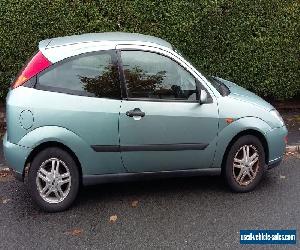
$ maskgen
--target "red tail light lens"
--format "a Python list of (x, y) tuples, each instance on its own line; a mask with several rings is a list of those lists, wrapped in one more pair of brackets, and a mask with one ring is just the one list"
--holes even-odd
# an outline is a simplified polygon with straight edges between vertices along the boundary
[(33, 77), (40, 72), (51, 65), (51, 62), (43, 55), (41, 51), (40, 51), (36, 54), (35, 54), (29, 62), (29, 63), (25, 65), (12, 85), (12, 87), (13, 89), (23, 85), (26, 81)]

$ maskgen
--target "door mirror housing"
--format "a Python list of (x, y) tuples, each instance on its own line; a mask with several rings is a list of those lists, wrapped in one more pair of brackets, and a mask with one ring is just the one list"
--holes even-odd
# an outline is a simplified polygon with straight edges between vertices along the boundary
[(197, 82), (197, 98), (199, 102), (200, 106), (202, 104), (204, 104), (208, 102), (208, 95), (206, 91), (207, 90), (201, 89), (199, 82), (198, 84)]
[(199, 102), (200, 104), (204, 104), (207, 103), (208, 99), (208, 95), (206, 91), (207, 90), (200, 90), (200, 95)]

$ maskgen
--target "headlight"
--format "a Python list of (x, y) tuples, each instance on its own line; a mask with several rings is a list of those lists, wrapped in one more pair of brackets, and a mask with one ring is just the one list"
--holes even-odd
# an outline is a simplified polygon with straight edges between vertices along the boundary
[(274, 109), (275, 110), (271, 110), (270, 112), (274, 118), (275, 117), (280, 123), (282, 127), (284, 125), (284, 121), (278, 111)]

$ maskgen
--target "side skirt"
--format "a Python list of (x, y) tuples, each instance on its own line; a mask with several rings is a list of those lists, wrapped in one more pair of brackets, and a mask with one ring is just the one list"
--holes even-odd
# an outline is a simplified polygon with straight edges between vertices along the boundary
[(107, 174), (99, 175), (83, 175), (83, 185), (87, 186), (92, 185), (104, 183), (122, 182), (131, 181), (149, 180), (154, 179), (171, 178), (180, 177), (203, 176), (221, 175), (221, 168), (210, 168), (206, 169), (192, 169), (184, 170), (168, 171), (152, 172), (130, 173)]

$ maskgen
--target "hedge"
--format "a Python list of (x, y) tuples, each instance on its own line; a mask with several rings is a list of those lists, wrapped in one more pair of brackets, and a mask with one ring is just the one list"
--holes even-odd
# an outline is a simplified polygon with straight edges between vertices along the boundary
[(36, 50), (40, 40), (53, 37), (91, 32), (120, 31), (148, 34), (163, 38), (170, 42), (181, 51), (200, 69), (206, 73), (231, 80), (264, 97), (280, 100), (296, 97), (300, 95), (300, 49), (300, 2), (296, 0), (253, 0), (249, 1), (241, 0), (170, 0), (161, 1), (149, 0), (93, 0), (84, 0), (80, 1), (72, 0), (1, 0), (0, 5), (0, 100), (4, 99), (11, 81), (28, 57)]

